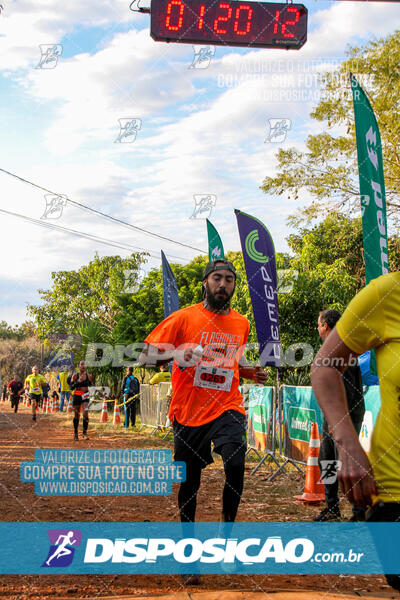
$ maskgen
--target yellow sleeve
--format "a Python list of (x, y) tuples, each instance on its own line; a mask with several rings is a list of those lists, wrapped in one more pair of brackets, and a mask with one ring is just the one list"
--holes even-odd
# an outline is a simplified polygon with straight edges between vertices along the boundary
[(384, 296), (381, 292), (382, 276), (372, 281), (355, 296), (351, 301), (336, 325), (337, 332), (344, 343), (354, 352), (358, 354), (362, 354), (367, 350), (380, 346), (385, 340), (385, 323)]
[(159, 382), (160, 375), (161, 374), (157, 373), (150, 379), (149, 383), (153, 385), (154, 384), (158, 384)]

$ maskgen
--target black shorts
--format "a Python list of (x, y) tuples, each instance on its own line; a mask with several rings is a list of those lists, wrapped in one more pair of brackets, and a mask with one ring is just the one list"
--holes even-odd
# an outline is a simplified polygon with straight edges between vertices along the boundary
[(87, 398), (83, 399), (83, 396), (79, 395), (73, 395), (72, 398), (72, 405), (75, 406), (81, 406), (82, 404), (89, 403), (89, 398)]
[(31, 401), (37, 401), (35, 402), (39, 403), (41, 399), (41, 394), (36, 394), (30, 393), (29, 398), (30, 396)]
[(182, 425), (175, 420), (173, 425), (174, 439), (174, 460), (199, 464), (202, 469), (213, 462), (211, 451), (211, 441), (214, 445), (214, 452), (221, 454), (220, 450), (222, 446), (228, 443), (246, 447), (246, 416), (234, 410), (228, 410), (215, 419), (204, 425), (192, 427)]

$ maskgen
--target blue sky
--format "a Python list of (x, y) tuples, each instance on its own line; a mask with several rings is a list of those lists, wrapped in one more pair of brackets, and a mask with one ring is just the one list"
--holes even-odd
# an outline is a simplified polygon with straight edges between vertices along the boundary
[[(150, 37), (150, 16), (129, 11), (129, 1), (103, 0), (94, 3), (71, 0), (66, 4), (56, 0), (4, 0), (0, 23), (0, 58), (1, 126), (0, 167), (45, 188), (146, 229), (206, 251), (207, 246), (205, 220), (192, 218), (195, 195), (207, 194), (217, 198), (210, 217), (220, 233), (226, 249), (238, 250), (240, 246), (233, 210), (239, 208), (254, 215), (268, 225), (278, 251), (286, 251), (287, 217), (310, 199), (303, 197), (300, 202), (266, 196), (259, 188), (265, 176), (275, 173), (278, 147), (303, 147), (308, 135), (326, 129), (326, 124), (312, 122), (308, 115), (319, 99), (317, 72), (334, 69), (344, 57), (346, 47), (389, 34), (400, 27), (400, 12), (396, 3), (368, 2), (305, 2), (309, 12), (308, 42), (298, 51), (217, 47), (207, 69), (190, 68), (194, 55), (193, 45), (156, 43)], [(26, 303), (38, 303), (37, 289), (49, 287), (51, 271), (76, 269), (90, 260), (96, 250), (101, 255), (117, 253), (115, 249), (60, 232), (51, 231), (2, 213), (0, 291), (0, 318), (14, 324), (24, 321)], [(198, 253), (194, 251), (103, 220), (68, 203), (58, 218), (41, 220), (152, 251), (146, 269), (160, 266), (159, 253), (162, 248), (171, 262), (186, 263)], [(42, 219), (45, 210), (45, 193), (0, 172), (0, 209)], [(270, 119), (289, 119), (292, 125), (283, 142), (266, 142)], [(36, 68), (41, 58), (40, 45), (60, 44), (63, 50), (53, 69)], [(142, 123), (132, 143), (118, 143), (119, 119), (135, 119)], [(129, 251), (118, 250), (124, 257)]]

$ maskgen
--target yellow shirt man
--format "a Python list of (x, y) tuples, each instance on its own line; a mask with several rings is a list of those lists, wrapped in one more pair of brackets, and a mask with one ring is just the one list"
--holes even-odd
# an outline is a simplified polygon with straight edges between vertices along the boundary
[(150, 380), (149, 383), (153, 385), (154, 384), (158, 384), (162, 382), (171, 382), (171, 373), (168, 371), (161, 371), (153, 376)]
[(394, 272), (380, 277), (370, 282), (350, 303), (336, 326), (337, 332), (342, 341), (355, 353), (360, 354), (371, 348), (375, 348), (382, 405), (373, 432), (369, 457), (378, 489), (378, 500), (385, 502), (400, 502), (400, 272)]
[(60, 382), (61, 392), (66, 392), (71, 390), (71, 389), (67, 381), (68, 373), (69, 372), (61, 372), (58, 377)]
[(36, 374), (31, 374), (26, 377), (25, 384), (29, 386), (29, 393), (31, 394), (40, 395), (42, 392), (42, 386), (47, 383), (46, 380), (43, 375), (39, 374), (35, 375)]

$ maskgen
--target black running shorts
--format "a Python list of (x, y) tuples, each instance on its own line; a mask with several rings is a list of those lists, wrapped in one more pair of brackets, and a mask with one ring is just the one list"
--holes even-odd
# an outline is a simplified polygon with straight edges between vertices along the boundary
[(198, 463), (202, 469), (213, 462), (211, 451), (211, 441), (214, 445), (214, 452), (220, 454), (221, 447), (227, 443), (231, 443), (246, 447), (246, 416), (234, 410), (228, 410), (220, 415), (219, 417), (204, 425), (194, 427), (182, 425), (175, 420), (173, 425), (174, 439), (174, 460), (192, 463)]

